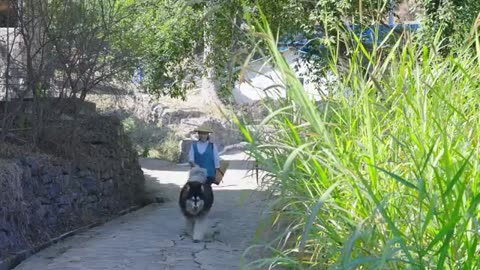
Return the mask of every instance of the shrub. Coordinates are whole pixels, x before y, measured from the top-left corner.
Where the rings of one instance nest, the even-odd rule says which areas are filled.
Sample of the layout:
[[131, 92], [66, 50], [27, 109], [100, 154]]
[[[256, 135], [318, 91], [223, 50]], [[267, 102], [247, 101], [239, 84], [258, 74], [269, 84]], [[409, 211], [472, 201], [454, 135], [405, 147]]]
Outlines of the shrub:
[[[288, 93], [283, 108], [274, 111], [260, 124], [273, 126], [269, 134], [257, 133], [239, 124], [245, 136], [251, 144], [249, 152], [268, 173], [267, 184], [276, 199], [273, 204], [272, 221], [287, 220], [290, 224], [269, 248], [275, 250], [275, 257], [261, 259], [250, 264], [247, 268], [267, 269], [266, 265], [280, 265], [296, 269], [479, 269], [480, 246], [479, 207], [480, 199], [479, 124], [480, 120], [478, 86], [480, 74], [480, 46], [476, 43], [478, 54], [459, 48], [446, 58], [434, 50], [409, 41], [405, 44], [398, 42], [380, 57], [376, 47], [370, 53], [361, 45], [355, 46], [345, 72], [338, 72], [335, 56], [327, 67], [339, 78], [332, 86], [337, 93], [319, 107], [308, 97], [297, 77], [278, 50], [267, 21], [255, 22], [256, 35], [268, 44], [272, 58], [279, 70]], [[368, 64], [365, 72], [365, 59]]]
[[181, 139], [174, 130], [167, 127], [161, 127], [147, 123], [133, 116], [125, 118], [122, 122], [126, 132], [130, 138], [139, 156], [162, 159], [172, 161], [177, 161], [180, 150], [178, 145]]

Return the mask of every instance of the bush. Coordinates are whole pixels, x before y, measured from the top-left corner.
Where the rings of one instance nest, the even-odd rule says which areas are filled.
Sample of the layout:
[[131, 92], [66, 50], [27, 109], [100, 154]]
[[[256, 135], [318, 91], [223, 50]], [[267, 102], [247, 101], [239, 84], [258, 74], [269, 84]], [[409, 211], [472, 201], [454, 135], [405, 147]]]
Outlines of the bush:
[[178, 161], [180, 153], [180, 149], [179, 145], [182, 138], [175, 134], [177, 133], [172, 132], [160, 143], [150, 150], [148, 156], [154, 158], [176, 162]]
[[134, 116], [129, 116], [122, 121], [124, 127], [126, 132], [130, 138], [139, 156], [143, 157], [156, 158], [171, 161], [177, 161], [180, 152], [179, 145], [181, 138], [176, 132], [167, 127], [162, 127], [150, 124]]
[[[268, 171], [267, 185], [276, 197], [272, 221], [285, 220], [290, 224], [270, 248], [276, 250], [274, 258], [266, 258], [251, 263], [248, 268], [268, 269], [266, 265], [281, 265], [293, 269], [476, 269], [480, 267], [480, 229], [479, 222], [480, 184], [479, 139], [478, 84], [480, 77], [480, 53], [474, 56], [467, 50], [458, 49], [449, 57], [439, 56], [435, 50], [409, 42], [405, 44], [398, 43], [385, 55], [380, 58], [375, 47], [370, 53], [360, 45], [355, 47], [346, 72], [339, 72], [334, 60], [328, 67], [338, 78], [334, 87], [340, 94], [328, 100], [320, 107], [310, 100], [294, 73], [278, 50], [266, 21], [255, 24], [261, 33], [254, 33], [267, 41], [273, 59], [280, 70], [288, 95], [283, 108], [274, 112], [260, 124], [274, 127], [269, 134], [255, 133], [245, 126], [241, 127], [251, 146], [248, 152]], [[368, 63], [368, 73], [363, 68], [366, 59]]]

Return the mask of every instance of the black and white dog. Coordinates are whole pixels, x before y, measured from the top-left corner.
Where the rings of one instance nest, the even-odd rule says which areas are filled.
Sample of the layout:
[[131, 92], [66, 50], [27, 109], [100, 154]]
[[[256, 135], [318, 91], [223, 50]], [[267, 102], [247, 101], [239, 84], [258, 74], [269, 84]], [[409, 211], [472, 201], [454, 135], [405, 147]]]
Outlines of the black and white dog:
[[207, 216], [214, 202], [214, 198], [211, 185], [206, 184], [207, 177], [207, 173], [205, 169], [198, 167], [193, 167], [189, 173], [189, 178], [186, 184], [181, 188], [179, 199], [179, 205], [183, 214], [186, 219], [186, 230], [187, 234], [191, 235], [195, 243], [203, 240], [208, 227]]

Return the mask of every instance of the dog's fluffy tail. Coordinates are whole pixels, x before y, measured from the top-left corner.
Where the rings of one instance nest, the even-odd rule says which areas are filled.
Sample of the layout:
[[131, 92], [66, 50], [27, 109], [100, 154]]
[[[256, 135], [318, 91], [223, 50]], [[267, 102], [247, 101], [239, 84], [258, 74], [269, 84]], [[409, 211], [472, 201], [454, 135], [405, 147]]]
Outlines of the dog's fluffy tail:
[[198, 182], [205, 183], [207, 179], [207, 170], [198, 166], [194, 166], [189, 172], [189, 177], [188, 181], [191, 182]]

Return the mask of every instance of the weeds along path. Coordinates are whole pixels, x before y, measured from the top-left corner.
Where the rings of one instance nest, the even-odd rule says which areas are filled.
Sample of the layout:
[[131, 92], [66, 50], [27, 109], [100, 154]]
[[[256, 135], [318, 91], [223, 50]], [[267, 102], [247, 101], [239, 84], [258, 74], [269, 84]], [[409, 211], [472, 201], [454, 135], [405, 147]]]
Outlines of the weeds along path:
[[38, 253], [15, 268], [17, 270], [96, 270], [121, 269], [136, 270], [183, 269], [187, 270], [206, 269], [240, 269], [243, 251], [252, 244], [264, 204], [264, 195], [257, 190], [255, 176], [251, 174], [252, 163], [245, 160], [244, 153], [223, 157], [231, 161], [221, 186], [214, 186], [215, 202], [210, 215], [210, 230], [206, 241], [202, 243], [195, 243], [188, 237], [182, 235], [184, 221], [177, 204], [178, 189], [187, 179], [189, 167], [151, 159], [142, 159], [141, 163], [150, 189], [159, 190], [168, 201], [162, 204], [153, 204], [133, 213], [123, 216], [104, 225], [76, 235]]

